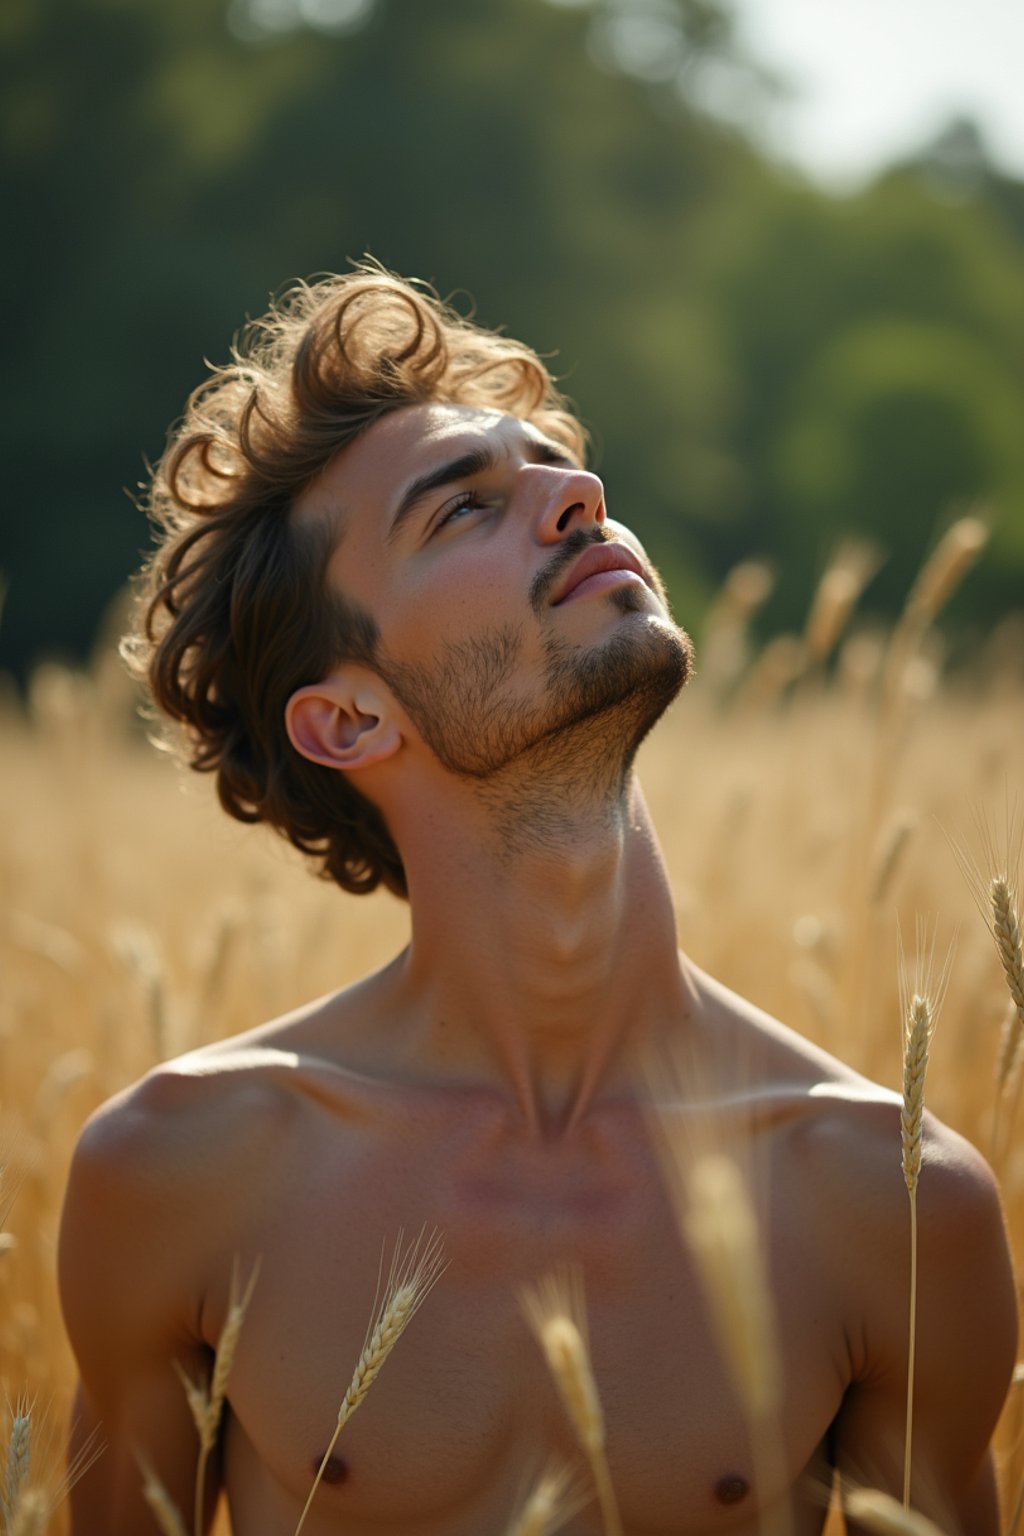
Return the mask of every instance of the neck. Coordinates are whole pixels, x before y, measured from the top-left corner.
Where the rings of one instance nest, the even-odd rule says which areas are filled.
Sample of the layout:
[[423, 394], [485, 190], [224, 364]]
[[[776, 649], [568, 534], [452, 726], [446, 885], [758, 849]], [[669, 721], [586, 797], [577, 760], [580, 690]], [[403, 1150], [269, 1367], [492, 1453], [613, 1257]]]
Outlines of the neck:
[[454, 1079], [490, 1082], [510, 1095], [531, 1132], [549, 1135], [570, 1131], [596, 1102], [632, 1081], [634, 1053], [688, 1008], [666, 873], [639, 787], [629, 771], [581, 779], [578, 756], [560, 775], [552, 762], [508, 784], [472, 785], [446, 777], [419, 816], [397, 815], [395, 831], [405, 861], [412, 913], [412, 941], [401, 970], [402, 1015], [411, 1020], [409, 1048], [421, 1066]]

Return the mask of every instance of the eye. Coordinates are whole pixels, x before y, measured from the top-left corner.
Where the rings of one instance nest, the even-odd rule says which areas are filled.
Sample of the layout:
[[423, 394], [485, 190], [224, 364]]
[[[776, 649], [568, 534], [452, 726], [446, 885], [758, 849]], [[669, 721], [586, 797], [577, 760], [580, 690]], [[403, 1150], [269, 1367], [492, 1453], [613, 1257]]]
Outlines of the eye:
[[444, 504], [435, 521], [432, 533], [437, 532], [462, 518], [466, 513], [480, 510], [485, 504], [477, 491], [465, 491]]

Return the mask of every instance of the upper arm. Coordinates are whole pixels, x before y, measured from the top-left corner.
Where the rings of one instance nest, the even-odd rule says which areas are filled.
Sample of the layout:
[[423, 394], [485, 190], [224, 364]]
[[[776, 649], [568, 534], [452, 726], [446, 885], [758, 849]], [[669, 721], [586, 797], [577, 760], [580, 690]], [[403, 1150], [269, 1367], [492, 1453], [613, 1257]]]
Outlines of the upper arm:
[[[969, 1145], [933, 1121], [918, 1190], [917, 1325], [911, 1451], [911, 1503], [948, 1533], [996, 1536], [999, 1521], [989, 1444], [1008, 1389], [1017, 1344], [1016, 1298], [998, 1192], [985, 1162]], [[857, 1274], [863, 1293], [860, 1334], [862, 1356], [836, 1425], [836, 1458], [845, 1481], [902, 1496], [906, 1429], [910, 1287], [910, 1208], [904, 1188], [901, 1201], [885, 1198], [876, 1243], [868, 1248], [868, 1269]]]
[[188, 1197], [187, 1180], [179, 1177], [164, 1128], [142, 1095], [97, 1115], [83, 1133], [72, 1164], [61, 1223], [59, 1266], [62, 1307], [81, 1378], [70, 1441], [72, 1457], [90, 1433], [103, 1445], [102, 1453], [71, 1492], [72, 1533], [118, 1532], [118, 1536], [152, 1536], [155, 1525], [142, 1497], [138, 1456], [148, 1460], [181, 1511], [187, 1530], [192, 1528], [193, 1493], [198, 1457], [198, 1438], [174, 1364], [178, 1360], [195, 1378], [205, 1370], [208, 1355], [199, 1336], [200, 1263], [183, 1203]]

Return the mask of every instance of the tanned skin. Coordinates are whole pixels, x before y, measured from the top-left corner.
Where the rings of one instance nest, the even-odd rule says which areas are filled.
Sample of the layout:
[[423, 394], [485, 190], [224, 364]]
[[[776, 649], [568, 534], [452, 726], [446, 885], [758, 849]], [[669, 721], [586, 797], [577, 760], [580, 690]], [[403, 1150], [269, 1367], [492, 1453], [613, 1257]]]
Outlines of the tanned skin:
[[[73, 1536], [153, 1536], [133, 1452], [143, 1450], [183, 1512], [191, 1510], [198, 1447], [174, 1361], [196, 1377], [207, 1371], [225, 1315], [232, 1259], [263, 1264], [239, 1346], [208, 1502], [225, 1493], [236, 1536], [291, 1536], [333, 1426], [369, 1321], [382, 1248], [425, 1227], [442, 1231], [449, 1266], [344, 1433], [305, 1527], [309, 1535], [499, 1536], [549, 1452], [574, 1457], [572, 1433], [520, 1311], [519, 1290], [565, 1260], [582, 1267], [612, 1475], [629, 1536], [754, 1531], [786, 1502], [795, 1536], [820, 1532], [833, 1472], [901, 1494], [906, 1383], [909, 1243], [897, 1100], [707, 977], [680, 951], [664, 864], [630, 763], [638, 740], [686, 678], [690, 654], [639, 543], [606, 515], [602, 485], [520, 421], [465, 407], [419, 404], [385, 416], [339, 455], [301, 499], [294, 516], [340, 523], [328, 578], [375, 615], [385, 644], [380, 667], [343, 664], [293, 697], [287, 723], [296, 750], [345, 774], [383, 811], [408, 873], [413, 938], [385, 970], [286, 1018], [162, 1066], [102, 1109], [85, 1128], [71, 1175], [59, 1250], [64, 1307], [81, 1374], [75, 1443], [97, 1428], [107, 1448], [71, 1495]], [[919, 1193], [920, 1253], [913, 1500], [949, 1533], [996, 1536], [998, 1521], [989, 1443], [1008, 1383], [1016, 1344], [1015, 1299], [998, 1197], [984, 1160], [958, 1136], [929, 1118]], [[756, 1173], [785, 1376], [784, 1477], [756, 1487], [749, 1440], [664, 1183], [649, 1116], [654, 1092], [682, 1132], [712, 1130]], [[412, 481], [479, 448], [487, 463], [395, 515]], [[693, 1081], [655, 1091], [643, 1063], [659, 1049], [693, 1065]], [[566, 1527], [573, 1536], [597, 1536], [601, 1517], [592, 1501]], [[612, 540], [622, 568], [580, 579]]]

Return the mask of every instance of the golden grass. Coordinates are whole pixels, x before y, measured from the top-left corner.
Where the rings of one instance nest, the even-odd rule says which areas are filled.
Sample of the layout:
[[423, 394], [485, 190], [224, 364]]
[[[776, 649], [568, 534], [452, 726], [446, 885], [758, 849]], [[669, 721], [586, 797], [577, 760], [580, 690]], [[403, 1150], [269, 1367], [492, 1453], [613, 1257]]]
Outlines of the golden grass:
[[31, 1415], [27, 1404], [19, 1403], [14, 1412], [8, 1444], [7, 1465], [3, 1501], [3, 1512], [5, 1523], [9, 1525], [18, 1507], [23, 1490], [27, 1487], [31, 1464]]
[[427, 1238], [422, 1231], [405, 1252], [402, 1247], [402, 1234], [398, 1236], [384, 1292], [368, 1327], [365, 1342], [350, 1383], [341, 1401], [333, 1434], [321, 1461], [294, 1534], [299, 1536], [342, 1429], [367, 1395], [392, 1350], [445, 1268], [442, 1240], [436, 1230]]
[[564, 1526], [585, 1501], [572, 1470], [563, 1464], [555, 1462], [544, 1469], [520, 1512], [509, 1526], [507, 1536], [551, 1536]]
[[[1024, 782], [1024, 672], [1013, 630], [995, 636], [969, 679], [949, 682], [931, 622], [937, 604], [976, 551], [984, 530], [968, 526], [938, 555], [894, 646], [865, 630], [842, 642], [838, 591], [815, 621], [814, 648], [835, 647], [834, 676], [809, 666], [804, 642], [788, 636], [751, 658], [742, 625], [767, 590], [761, 571], [750, 571], [724, 606], [721, 670], [702, 675], [643, 749], [639, 767], [667, 856], [683, 945], [697, 963], [871, 1077], [897, 1087], [903, 1070], [891, 1023], [901, 1012], [894, 953], [896, 915], [936, 914], [961, 933], [939, 1032], [930, 1044], [929, 1107], [970, 1139], [990, 1149], [994, 1082], [1009, 1101], [1021, 1079], [1019, 1042], [999, 1043], [1009, 993], [1014, 1020], [1020, 886], [1011, 861], [989, 867], [985, 847], [967, 851], [983, 864], [986, 915], [982, 921], [948, 848], [977, 807], [994, 820], [1010, 786]], [[71, 1149], [88, 1112], [163, 1056], [247, 1028], [385, 962], [406, 940], [404, 908], [387, 897], [343, 898], [309, 877], [297, 858], [268, 834], [233, 825], [216, 808], [209, 782], [183, 779], [140, 740], [117, 664], [104, 654], [87, 677], [54, 667], [38, 672], [27, 712], [0, 696], [0, 760], [6, 792], [0, 807], [0, 876], [6, 896], [0, 924], [0, 1161], [7, 1167], [0, 1193], [0, 1379], [10, 1403], [27, 1393], [59, 1442], [70, 1408], [74, 1371], [60, 1321], [54, 1276], [55, 1238]], [[1014, 1251], [1024, 1252], [1024, 1147], [1012, 1137], [1012, 1104], [1000, 1116], [999, 1170]], [[1004, 1510], [1024, 1478], [1019, 1388], [996, 1439]], [[1003, 916], [994, 913], [991, 886], [1004, 879]]]
[[913, 976], [908, 971], [900, 937], [899, 956], [903, 1052], [903, 1073], [901, 1119], [901, 1162], [910, 1205], [910, 1242], [911, 1252], [908, 1339], [908, 1361], [903, 1491], [903, 1509], [910, 1510], [918, 1274], [918, 1240], [917, 1191], [923, 1162], [924, 1092], [932, 1038], [952, 966], [953, 950], [949, 951], [939, 977], [934, 976], [935, 929], [928, 940], [928, 925], [919, 917], [917, 927], [917, 948]]
[[591, 1362], [582, 1277], [578, 1270], [550, 1273], [522, 1293], [523, 1310], [539, 1344], [553, 1380], [591, 1472], [601, 1510], [605, 1536], [622, 1536], [623, 1529], [606, 1455], [604, 1416]]
[[909, 1509], [882, 1491], [871, 1489], [850, 1489], [846, 1496], [845, 1503], [848, 1514], [860, 1527], [876, 1536], [944, 1536], [939, 1527], [918, 1512]]
[[10, 1536], [43, 1536], [51, 1514], [51, 1507], [45, 1491], [39, 1489], [28, 1489], [20, 1499], [9, 1526]]
[[193, 1530], [196, 1536], [203, 1530], [207, 1465], [216, 1443], [222, 1417], [228, 1383], [246, 1313], [258, 1278], [260, 1264], [256, 1264], [243, 1291], [241, 1287], [237, 1261], [232, 1267], [227, 1316], [216, 1347], [210, 1382], [206, 1385], [192, 1380], [177, 1361], [175, 1365], [190, 1409], [199, 1439], [199, 1455], [195, 1486]]
[[162, 1536], [188, 1536], [184, 1521], [179, 1510], [151, 1465], [144, 1457], [137, 1456], [142, 1481], [143, 1495], [147, 1505], [153, 1515], [155, 1526]]

